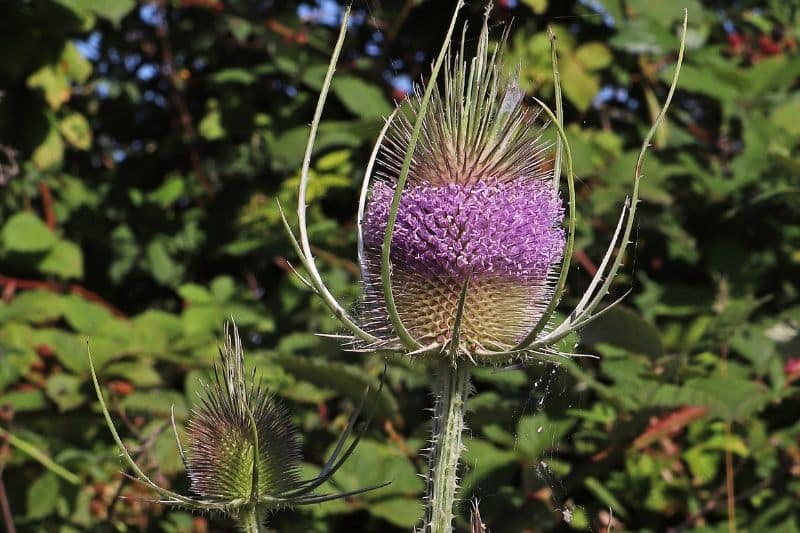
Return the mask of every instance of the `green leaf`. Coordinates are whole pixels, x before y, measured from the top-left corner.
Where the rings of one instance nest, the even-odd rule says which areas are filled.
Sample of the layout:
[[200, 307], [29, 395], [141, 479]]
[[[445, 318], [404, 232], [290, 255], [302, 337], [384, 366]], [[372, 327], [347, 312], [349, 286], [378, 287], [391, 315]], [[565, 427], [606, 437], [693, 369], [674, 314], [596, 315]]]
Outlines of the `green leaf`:
[[198, 130], [200, 135], [207, 140], [212, 141], [223, 139], [226, 135], [225, 129], [222, 123], [222, 113], [217, 109], [213, 109], [205, 115], [198, 125]]
[[155, 239], [149, 243], [146, 249], [146, 254], [149, 270], [155, 280], [164, 285], [172, 286], [178, 283], [184, 272], [184, 268], [172, 258], [168, 251], [164, 241], [160, 239]]
[[522, 0], [523, 4], [527, 5], [535, 14], [540, 15], [544, 13], [547, 9], [548, 5], [548, 0]]
[[695, 17], [701, 17], [703, 13], [703, 9], [699, 2], [695, 0], [688, 0], [679, 5], [670, 0], [626, 0], [624, 5], [627, 10], [628, 16], [639, 17], [645, 18], [666, 28], [670, 28], [672, 24], [681, 20], [684, 8], [688, 9], [691, 22], [695, 22]]
[[462, 482], [464, 492], [469, 493], [485, 479], [495, 472], [509, 467], [518, 461], [518, 456], [513, 452], [501, 449], [481, 439], [466, 437], [465, 442], [466, 450], [464, 454], [464, 462], [470, 466]]
[[138, 336], [146, 340], [147, 344], [157, 350], [166, 349], [168, 343], [178, 339], [182, 333], [182, 323], [180, 317], [174, 314], [159, 310], [150, 309], [133, 318], [134, 328]]
[[188, 413], [185, 400], [182, 394], [173, 391], [153, 389], [145, 391], [136, 391], [125, 397], [120, 403], [126, 409], [136, 412], [144, 412], [165, 417], [170, 416], [173, 405], [176, 419], [185, 419]]
[[80, 389], [83, 381], [75, 376], [63, 373], [52, 375], [47, 381], [45, 388], [46, 394], [52, 401], [56, 403], [60, 412], [68, 411], [77, 407], [83, 403], [85, 398]]
[[64, 297], [52, 291], [40, 290], [31, 290], [17, 294], [9, 304], [0, 300], [0, 323], [10, 321], [38, 323], [54, 321], [62, 316], [64, 304]]
[[228, 68], [215, 72], [209, 79], [214, 83], [236, 83], [245, 85], [249, 85], [255, 82], [257, 78], [253, 73], [248, 70], [241, 68]]
[[[68, 4], [74, 6], [74, 8], [91, 12], [100, 17], [107, 19], [115, 26], [119, 26], [121, 21], [136, 5], [136, 0], [105, 0], [101, 2], [94, 0], [66, 0]], [[64, 0], [59, 1], [66, 2]]]
[[646, 53], [659, 54], [674, 48], [677, 44], [675, 37], [660, 24], [648, 18], [638, 17], [621, 26], [615, 34], [609, 41], [612, 47], [623, 50], [632, 54], [642, 54]]
[[49, 106], [53, 111], [57, 110], [71, 98], [70, 82], [81, 84], [85, 83], [92, 71], [91, 63], [81, 54], [72, 42], [67, 42], [61, 52], [61, 56], [57, 63], [43, 66], [31, 74], [26, 81], [28, 87], [42, 90]]
[[570, 419], [551, 420], [544, 413], [522, 417], [519, 421], [517, 427], [517, 447], [520, 453], [530, 460], [535, 461], [541, 460], [544, 453], [562, 438], [567, 432], [573, 423]]
[[392, 524], [405, 530], [412, 529], [421, 523], [423, 516], [423, 507], [418, 500], [406, 497], [406, 498], [395, 497], [391, 498], [383, 499], [370, 503], [367, 508], [370, 514], [383, 519]]
[[212, 304], [215, 300], [211, 293], [203, 287], [197, 284], [189, 283], [190, 284], [185, 284], [179, 287], [177, 292], [183, 299], [193, 304]]
[[613, 493], [597, 479], [593, 477], [588, 477], [583, 481], [586, 488], [594, 494], [600, 502], [604, 503], [609, 508], [613, 510], [614, 514], [626, 519], [628, 518], [629, 514], [627, 510], [619, 501]]
[[[274, 166], [277, 170], [297, 170], [301, 165], [308, 135], [308, 126], [299, 126], [284, 131], [276, 140], [272, 147], [272, 151], [275, 157]], [[339, 121], [326, 121], [320, 125], [318, 138], [315, 144], [315, 154], [332, 147], [356, 147], [362, 143], [362, 137], [355, 132], [352, 123]]]
[[366, 387], [370, 385], [370, 392], [366, 402], [368, 409], [375, 409], [377, 416], [392, 417], [397, 413], [398, 406], [396, 400], [387, 387], [383, 388], [379, 396], [376, 392], [376, 381], [368, 376], [363, 370], [358, 367], [350, 365], [294, 355], [289, 356], [279, 355], [274, 360], [282, 366], [285, 370], [299, 379], [308, 381], [316, 385], [332, 389], [356, 402], [360, 402]]
[[60, 167], [63, 160], [64, 146], [61, 135], [55, 127], [50, 127], [44, 141], [34, 149], [32, 156], [32, 161], [35, 167], [40, 170], [51, 170]]
[[92, 144], [92, 129], [85, 117], [79, 113], [70, 113], [59, 122], [59, 130], [66, 141], [72, 146], [80, 150], [88, 150]]
[[197, 336], [204, 336], [209, 337], [222, 326], [222, 324], [226, 317], [220, 308], [214, 304], [210, 306], [192, 306], [185, 310], [182, 316], [184, 328], [184, 334], [190, 337]]
[[49, 515], [55, 511], [59, 501], [59, 482], [57, 476], [50, 472], [46, 472], [34, 480], [27, 489], [27, 509], [26, 518], [33, 520], [39, 520]]
[[163, 207], [169, 206], [186, 193], [185, 188], [184, 179], [180, 176], [173, 175], [168, 177], [158, 188], [147, 195], [148, 200], [158, 204]]
[[45, 65], [30, 75], [26, 81], [29, 88], [42, 90], [46, 100], [51, 109], [58, 110], [62, 104], [68, 101], [70, 97], [69, 81], [62, 69], [51, 65]]
[[154, 369], [152, 365], [139, 360], [135, 361], [123, 361], [117, 362], [107, 365], [102, 369], [105, 376], [113, 376], [122, 378], [139, 387], [154, 387], [162, 383], [160, 374]]
[[586, 111], [590, 106], [598, 91], [600, 86], [598, 77], [589, 73], [576, 61], [563, 61], [559, 63], [561, 69], [562, 89], [566, 98], [576, 106], [581, 111]]
[[[92, 64], [78, 49], [73, 42], [70, 41], [65, 44], [59, 65], [65, 72], [68, 78], [78, 84], [83, 84], [87, 82], [92, 72]], [[108, 3], [121, 0], [112, 0]], [[122, 0], [133, 2], [134, 0]], [[92, 3], [98, 4], [96, 1]]]
[[684, 452], [683, 457], [696, 481], [703, 483], [709, 483], [716, 477], [720, 466], [720, 454], [707, 451], [701, 446], [696, 446]]
[[590, 42], [579, 47], [575, 52], [576, 59], [581, 62], [584, 67], [591, 70], [599, 70], [606, 67], [611, 64], [613, 58], [609, 49], [604, 44], [597, 42]]
[[89, 335], [96, 335], [104, 332], [108, 325], [108, 322], [113, 320], [113, 316], [106, 308], [99, 304], [85, 299], [77, 295], [72, 295], [65, 297], [64, 306], [64, 313], [66, 321], [76, 332]]
[[[59, 363], [72, 372], [76, 374], [80, 374], [88, 371], [87, 352], [87, 344], [76, 335], [68, 333], [62, 330], [50, 328], [44, 328], [36, 331], [35, 335], [34, 342], [50, 347], [54, 352], [55, 356]], [[96, 360], [96, 364], [100, 365]]]
[[585, 327], [581, 332], [580, 339], [584, 344], [591, 345], [606, 343], [623, 348], [634, 353], [644, 354], [656, 358], [664, 355], [664, 349], [658, 329], [631, 309], [617, 304], [615, 307], [607, 311]]
[[39, 217], [28, 211], [24, 211], [12, 215], [2, 229], [3, 246], [10, 251], [26, 253], [42, 252], [50, 250], [55, 244], [57, 240], [54, 234]]
[[235, 290], [235, 284], [233, 280], [230, 276], [218, 276], [212, 280], [210, 287], [212, 293], [214, 297], [215, 301], [222, 303], [227, 302], [234, 296]]
[[0, 404], [10, 406], [15, 413], [32, 412], [41, 411], [48, 408], [48, 403], [44, 392], [40, 390], [25, 390], [21, 391], [16, 391], [0, 394]]
[[109, 268], [109, 276], [115, 283], [119, 283], [124, 276], [131, 270], [136, 262], [139, 252], [139, 248], [134, 235], [130, 228], [126, 225], [120, 225], [110, 232], [109, 238], [113, 252], [113, 256]]
[[681, 387], [666, 384], [658, 387], [650, 397], [647, 404], [651, 405], [674, 406], [679, 405], [698, 405], [707, 407], [711, 415], [729, 421], [746, 421], [764, 408], [771, 399], [767, 388], [762, 384], [742, 378], [715, 376], [700, 378], [689, 380]]
[[334, 78], [332, 90], [347, 109], [354, 114], [363, 118], [370, 118], [386, 116], [393, 110], [380, 88], [353, 76], [345, 75]]
[[[416, 496], [424, 487], [422, 479], [417, 476], [416, 469], [408, 458], [396, 448], [370, 439], [362, 439], [353, 453], [334, 476], [333, 480], [337, 486], [346, 491], [355, 490], [367, 486], [381, 484], [391, 480], [390, 485], [381, 489], [365, 493], [362, 497], [368, 500], [382, 500], [388, 496], [395, 495], [403, 496], [408, 495]], [[330, 448], [326, 457], [332, 452]]]
[[[39, 359], [36, 353], [32, 350], [30, 346], [25, 346], [10, 339], [0, 337], [0, 352], [3, 358], [0, 368], [0, 390], [6, 389], [6, 387], [15, 383], [28, 373], [34, 363]], [[0, 329], [0, 336], [13, 334], [14, 330], [20, 331], [24, 331], [28, 328], [21, 327], [17, 324], [10, 324]]]
[[41, 272], [53, 274], [63, 279], [76, 278], [82, 278], [84, 273], [83, 266], [83, 255], [80, 247], [75, 243], [65, 240], [59, 240], [53, 247], [39, 264], [38, 267]]

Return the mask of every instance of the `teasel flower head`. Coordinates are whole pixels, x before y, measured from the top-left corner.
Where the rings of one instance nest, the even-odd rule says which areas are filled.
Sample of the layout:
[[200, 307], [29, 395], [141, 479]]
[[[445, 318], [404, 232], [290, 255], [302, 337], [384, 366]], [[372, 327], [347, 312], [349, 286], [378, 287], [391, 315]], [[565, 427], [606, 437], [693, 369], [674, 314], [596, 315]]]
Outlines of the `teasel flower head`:
[[[345, 33], [343, 24], [316, 108], [300, 178], [297, 211], [300, 236], [296, 236], [284, 214], [283, 223], [308, 277], [297, 276], [324, 301], [348, 332], [343, 336], [355, 350], [392, 352], [484, 364], [503, 364], [539, 358], [557, 360], [566, 354], [556, 348], [558, 342], [583, 327], [617, 302], [598, 309], [620, 268], [633, 228], [644, 159], [650, 142], [672, 99], [683, 56], [682, 40], [676, 71], [664, 106], [644, 140], [634, 171], [631, 196], [624, 200], [615, 232], [588, 288], [565, 319], [557, 323], [553, 317], [563, 295], [572, 258], [576, 216], [571, 149], [563, 126], [560, 84], [554, 38], [551, 34], [556, 111], [534, 97], [528, 103], [512, 78], [501, 72], [501, 52], [506, 36], [493, 49], [490, 44], [486, 12], [475, 55], [467, 58], [465, 36], [456, 49], [450, 45], [458, 11], [464, 4], [459, 2], [427, 84], [391, 114], [380, 132], [364, 175], [358, 211], [358, 248], [364, 295], [353, 314], [340, 305], [326, 286], [315, 264], [306, 223], [306, 196], [314, 141]], [[544, 127], [555, 129], [556, 141], [551, 146], [541, 140]]]
[[287, 411], [256, 377], [254, 371], [247, 371], [241, 342], [235, 325], [225, 324], [225, 343], [220, 348], [220, 360], [214, 369], [212, 381], [204, 385], [198, 406], [192, 411], [186, 429], [186, 444], [179, 436], [173, 415], [172, 424], [177, 449], [188, 475], [193, 496], [182, 495], [157, 485], [135, 462], [119, 435], [108, 411], [92, 361], [89, 356], [90, 368], [97, 396], [110, 431], [135, 479], [160, 496], [159, 502], [198, 511], [218, 512], [230, 515], [243, 531], [261, 531], [268, 513], [279, 508], [316, 503], [344, 498], [378, 488], [386, 484], [335, 494], [315, 494], [315, 490], [331, 478], [355, 449], [361, 437], [360, 431], [354, 434], [355, 422], [363, 406], [362, 401], [318, 476], [307, 481], [300, 478], [301, 457], [299, 436]]
[[[555, 290], [554, 269], [562, 258], [565, 242], [563, 206], [552, 178], [552, 163], [547, 157], [548, 145], [541, 140], [541, 129], [533, 123], [539, 113], [526, 105], [521, 91], [500, 72], [500, 53], [489, 53], [488, 30], [484, 27], [475, 57], [470, 61], [459, 52], [447, 62], [443, 89], [434, 88], [427, 113], [421, 118], [421, 132], [400, 199], [391, 242], [392, 290], [398, 315], [411, 337], [424, 346], [437, 344], [455, 354], [473, 357], [479, 350], [511, 348], [524, 338], [542, 314]], [[403, 107], [388, 132], [387, 141], [378, 158], [379, 170], [368, 197], [363, 226], [363, 274], [364, 294], [361, 316], [363, 327], [381, 340], [379, 344], [393, 349], [403, 345], [390, 319], [380, 277], [381, 251], [392, 204], [415, 123], [419, 116], [423, 95], [419, 91]], [[459, 334], [454, 329], [462, 289], [465, 293]], [[456, 335], [461, 339], [458, 347], [452, 344]]]

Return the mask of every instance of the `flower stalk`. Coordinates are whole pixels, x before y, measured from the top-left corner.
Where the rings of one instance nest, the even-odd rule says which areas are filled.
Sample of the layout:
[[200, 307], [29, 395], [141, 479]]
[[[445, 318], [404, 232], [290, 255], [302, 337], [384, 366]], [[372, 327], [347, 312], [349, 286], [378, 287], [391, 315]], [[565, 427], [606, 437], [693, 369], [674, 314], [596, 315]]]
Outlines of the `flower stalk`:
[[453, 509], [455, 505], [455, 496], [458, 485], [458, 462], [464, 448], [462, 438], [467, 399], [471, 389], [470, 382], [470, 363], [461, 360], [454, 365], [443, 359], [438, 367], [433, 388], [435, 398], [431, 449], [429, 459], [429, 471], [427, 479], [427, 494], [428, 502], [426, 518], [427, 529], [431, 533], [450, 533], [452, 529]]
[[261, 533], [266, 530], [262, 527], [265, 522], [265, 517], [256, 506], [252, 506], [252, 507], [245, 509], [239, 521], [238, 526], [242, 533]]

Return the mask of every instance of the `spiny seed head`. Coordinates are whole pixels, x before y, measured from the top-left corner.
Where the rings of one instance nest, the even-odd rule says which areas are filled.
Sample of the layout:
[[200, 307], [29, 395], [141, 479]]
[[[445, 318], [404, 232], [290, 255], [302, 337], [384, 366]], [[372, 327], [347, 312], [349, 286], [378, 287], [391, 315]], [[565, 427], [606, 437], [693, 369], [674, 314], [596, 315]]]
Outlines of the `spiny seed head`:
[[[536, 323], [553, 294], [552, 271], [562, 258], [565, 240], [562, 203], [553, 184], [550, 161], [544, 156], [547, 147], [541, 140], [541, 130], [533, 125], [537, 114], [524, 104], [521, 91], [500, 73], [498, 52], [489, 53], [487, 24], [483, 26], [476, 55], [467, 67], [462, 48], [445, 70], [443, 90], [434, 90], [400, 201], [391, 242], [392, 290], [398, 314], [408, 332], [423, 346], [435, 343], [445, 346], [451, 341], [462, 289], [468, 282], [457, 352], [471, 356], [478, 348], [508, 349], [524, 338]], [[378, 178], [370, 191], [363, 224], [364, 266], [363, 327], [389, 348], [400, 344], [388, 318], [380, 277], [382, 243], [397, 182], [422, 102], [419, 92], [403, 106], [388, 135], [380, 156]]]
[[300, 445], [295, 428], [286, 410], [255, 379], [253, 373], [247, 373], [244, 364], [244, 355], [236, 326], [230, 332], [226, 324], [225, 345], [220, 348], [221, 363], [215, 367], [214, 381], [206, 386], [199, 405], [193, 412], [187, 426], [186, 460], [192, 491], [202, 498], [216, 501], [248, 500], [252, 498], [254, 460], [258, 470], [258, 495], [272, 495], [284, 493], [293, 487], [299, 479]]

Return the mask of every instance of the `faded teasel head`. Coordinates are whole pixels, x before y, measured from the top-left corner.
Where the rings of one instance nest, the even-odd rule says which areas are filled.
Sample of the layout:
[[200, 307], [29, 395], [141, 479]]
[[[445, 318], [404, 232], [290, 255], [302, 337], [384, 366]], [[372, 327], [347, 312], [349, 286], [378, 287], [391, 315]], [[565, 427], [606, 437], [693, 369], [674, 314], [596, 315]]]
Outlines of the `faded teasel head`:
[[[553, 269], [561, 262], [565, 244], [564, 209], [553, 180], [552, 163], [547, 154], [549, 146], [541, 140], [542, 129], [534, 123], [539, 113], [523, 101], [523, 94], [511, 79], [501, 73], [500, 52], [489, 52], [488, 28], [484, 22], [475, 57], [466, 59], [463, 46], [445, 62], [443, 88], [434, 88], [402, 189], [391, 239], [391, 286], [397, 313], [411, 337], [422, 346], [435, 345], [452, 348], [454, 326], [464, 292], [457, 352], [471, 357], [480, 350], [507, 350], [521, 341], [538, 322], [554, 293]], [[421, 107], [422, 96], [419, 92], [402, 106], [379, 153], [377, 176], [368, 195], [363, 223], [363, 254], [364, 295], [361, 315], [362, 327], [389, 348], [400, 344], [389, 315], [381, 281], [381, 254], [391, 207]]]
[[187, 425], [185, 458], [192, 491], [201, 497], [216, 500], [246, 500], [251, 495], [255, 467], [259, 494], [280, 494], [288, 491], [299, 482], [300, 444], [296, 429], [287, 411], [253, 376], [246, 373], [241, 342], [235, 328], [232, 336], [226, 326], [225, 343], [220, 349], [220, 364], [215, 367], [213, 380], [205, 385], [198, 407], [194, 409]]
[[224, 345], [220, 349], [220, 361], [215, 367], [212, 381], [204, 385], [199, 404], [191, 413], [186, 429], [185, 445], [180, 437], [173, 417], [172, 424], [177, 449], [188, 475], [193, 496], [183, 495], [160, 486], [153, 481], [134, 460], [119, 435], [109, 412], [90, 356], [90, 371], [97, 396], [108, 427], [134, 478], [160, 496], [159, 502], [202, 512], [216, 512], [230, 515], [242, 531], [259, 531], [269, 513], [278, 508], [312, 504], [348, 497], [384, 486], [389, 483], [333, 494], [317, 494], [316, 490], [332, 477], [352, 453], [360, 441], [361, 433], [355, 430], [355, 423], [364, 403], [363, 399], [335, 446], [333, 452], [316, 477], [304, 480], [300, 478], [301, 457], [299, 436], [289, 414], [256, 377], [255, 371], [245, 371], [245, 358], [236, 325], [226, 324]]

